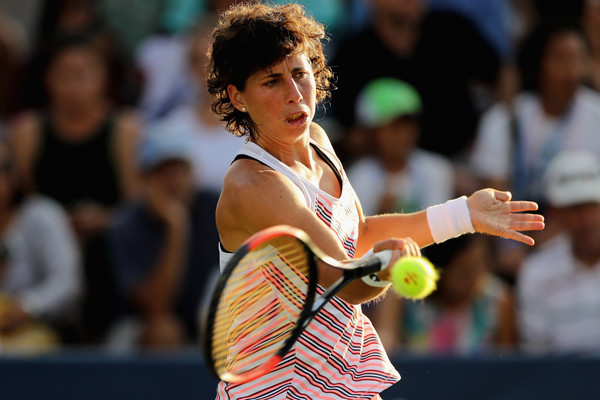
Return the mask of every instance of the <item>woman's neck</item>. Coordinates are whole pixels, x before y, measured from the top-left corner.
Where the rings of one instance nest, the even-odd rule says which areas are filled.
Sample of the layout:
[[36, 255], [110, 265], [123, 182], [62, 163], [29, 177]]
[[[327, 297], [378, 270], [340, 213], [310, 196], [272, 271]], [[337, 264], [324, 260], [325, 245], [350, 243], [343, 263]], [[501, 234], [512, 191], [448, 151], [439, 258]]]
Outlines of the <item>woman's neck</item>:
[[255, 143], [283, 163], [291, 167], [293, 167], [299, 163], [309, 168], [311, 168], [313, 164], [312, 153], [310, 146], [310, 137], [308, 131], [306, 134], [301, 136], [290, 142], [287, 142], [272, 135], [258, 134], [258, 137]]

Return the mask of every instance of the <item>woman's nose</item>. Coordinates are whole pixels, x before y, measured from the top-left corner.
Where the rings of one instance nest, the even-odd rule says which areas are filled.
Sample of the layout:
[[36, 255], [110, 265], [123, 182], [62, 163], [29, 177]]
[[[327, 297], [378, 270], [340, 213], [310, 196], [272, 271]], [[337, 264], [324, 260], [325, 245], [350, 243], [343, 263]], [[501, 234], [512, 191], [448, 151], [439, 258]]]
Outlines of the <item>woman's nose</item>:
[[297, 84], [294, 79], [289, 79], [286, 84], [286, 93], [287, 101], [291, 103], [297, 103], [302, 100], [303, 97], [301, 92]]

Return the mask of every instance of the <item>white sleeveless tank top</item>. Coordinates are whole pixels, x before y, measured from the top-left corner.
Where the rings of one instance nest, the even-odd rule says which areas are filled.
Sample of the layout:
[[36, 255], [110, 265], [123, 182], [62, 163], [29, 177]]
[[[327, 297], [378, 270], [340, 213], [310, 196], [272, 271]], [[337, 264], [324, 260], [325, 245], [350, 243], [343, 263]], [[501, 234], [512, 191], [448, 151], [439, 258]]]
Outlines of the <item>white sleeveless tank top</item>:
[[[217, 389], [217, 399], [254, 400], [282, 400], [286, 399], [335, 400], [377, 399], [379, 393], [399, 380], [400, 376], [389, 360], [375, 330], [370, 321], [362, 312], [360, 306], [352, 305], [335, 296], [318, 314], [274, 371], [256, 380], [239, 385], [220, 382]], [[292, 181], [306, 204], [337, 236], [350, 258], [354, 257], [358, 236], [358, 214], [355, 194], [338, 159], [333, 153], [311, 141], [311, 145], [338, 172], [342, 182], [342, 192], [339, 198], [335, 198], [301, 177], [294, 171], [254, 143], [248, 141], [237, 154], [252, 158], [279, 172]], [[225, 266], [232, 254], [224, 251], [219, 245], [221, 269]]]

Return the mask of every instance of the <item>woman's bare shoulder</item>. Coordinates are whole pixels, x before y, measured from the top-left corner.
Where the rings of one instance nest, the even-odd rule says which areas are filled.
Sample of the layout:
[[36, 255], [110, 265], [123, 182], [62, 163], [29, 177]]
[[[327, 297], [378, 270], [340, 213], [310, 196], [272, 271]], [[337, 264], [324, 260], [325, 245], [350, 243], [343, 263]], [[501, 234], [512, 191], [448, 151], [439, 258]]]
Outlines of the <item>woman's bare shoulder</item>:
[[284, 176], [265, 165], [255, 160], [249, 159], [239, 159], [231, 165], [225, 177], [223, 188], [222, 197], [229, 198], [235, 201], [243, 199], [243, 203], [247, 203], [251, 199], [258, 197], [264, 197], [281, 191], [288, 186], [288, 181]]
[[280, 173], [254, 160], [240, 159], [232, 165], [226, 175], [221, 195], [217, 207], [216, 213], [217, 225], [223, 245], [228, 249], [236, 248], [251, 234], [267, 227], [288, 222], [291, 217], [301, 210], [301, 203], [289, 180]]

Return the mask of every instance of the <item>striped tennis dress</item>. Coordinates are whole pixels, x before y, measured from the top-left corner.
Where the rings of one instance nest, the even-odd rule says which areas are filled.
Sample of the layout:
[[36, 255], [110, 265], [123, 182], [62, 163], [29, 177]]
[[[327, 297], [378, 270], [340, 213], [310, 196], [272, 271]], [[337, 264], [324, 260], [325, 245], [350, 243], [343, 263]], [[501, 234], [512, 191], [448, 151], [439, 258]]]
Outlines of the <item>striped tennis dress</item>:
[[[260, 378], [244, 384], [232, 384], [221, 381], [217, 389], [217, 399], [254, 400], [282, 400], [286, 399], [303, 400], [379, 400], [379, 393], [399, 380], [400, 376], [389, 360], [375, 330], [370, 321], [362, 312], [360, 306], [352, 305], [335, 296], [320, 312], [303, 333], [294, 346], [273, 371]], [[292, 181], [309, 208], [315, 212], [319, 219], [334, 231], [350, 258], [354, 258], [358, 235], [358, 216], [355, 194], [337, 157], [312, 141], [311, 145], [334, 170], [342, 183], [342, 193], [339, 198], [335, 198], [301, 177], [284, 164], [252, 142], [247, 142], [235, 158], [249, 158], [254, 159], [283, 174]], [[232, 254], [221, 251], [221, 267], [225, 265]]]

